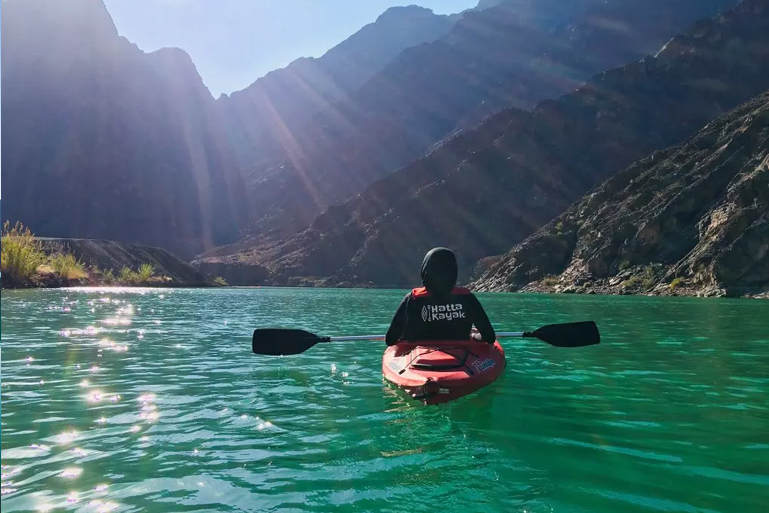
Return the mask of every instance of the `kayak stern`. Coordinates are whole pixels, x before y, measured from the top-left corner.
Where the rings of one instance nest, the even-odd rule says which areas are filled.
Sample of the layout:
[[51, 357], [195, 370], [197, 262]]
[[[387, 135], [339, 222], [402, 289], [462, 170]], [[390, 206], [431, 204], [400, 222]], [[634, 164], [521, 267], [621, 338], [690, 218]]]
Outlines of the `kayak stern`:
[[387, 348], [383, 356], [383, 376], [389, 381], [405, 391], [409, 396], [426, 404], [437, 404], [451, 401], [474, 392], [494, 382], [503, 373], [506, 363], [504, 351], [497, 340], [493, 345], [474, 341], [434, 341], [415, 343], [401, 343]]

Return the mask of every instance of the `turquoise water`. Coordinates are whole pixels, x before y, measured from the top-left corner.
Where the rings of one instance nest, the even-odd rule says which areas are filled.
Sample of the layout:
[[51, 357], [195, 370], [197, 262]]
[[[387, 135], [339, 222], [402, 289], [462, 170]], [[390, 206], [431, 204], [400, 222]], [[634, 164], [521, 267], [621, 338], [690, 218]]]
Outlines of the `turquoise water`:
[[2, 292], [2, 511], [317, 511], [351, 511], [672, 512], [760, 512], [769, 502], [769, 302], [585, 296], [479, 295], [499, 331], [529, 330], [548, 323], [595, 319], [604, 337], [601, 345], [576, 350], [554, 348], [537, 341], [504, 340], [509, 365], [499, 381], [476, 394], [442, 406], [424, 407], [382, 382], [380, 341], [323, 344], [298, 357], [263, 358], [250, 353], [250, 336], [255, 327], [300, 327], [325, 335], [384, 333], [403, 291], [264, 289], [222, 290], [83, 290]]

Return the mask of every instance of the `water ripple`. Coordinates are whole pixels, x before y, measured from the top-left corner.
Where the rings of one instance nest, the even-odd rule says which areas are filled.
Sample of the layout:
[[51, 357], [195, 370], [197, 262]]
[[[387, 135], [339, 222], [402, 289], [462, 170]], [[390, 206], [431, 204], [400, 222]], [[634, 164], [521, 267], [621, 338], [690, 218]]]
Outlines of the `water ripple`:
[[256, 289], [216, 290], [76, 289], [2, 293], [2, 511], [11, 511], [425, 511], [610, 512], [741, 512], [762, 510], [769, 485], [767, 426], [769, 422], [769, 342], [761, 319], [769, 318], [766, 303], [713, 300], [492, 295], [480, 296], [499, 331], [531, 329], [543, 324], [594, 318], [603, 331], [603, 345], [580, 351], [557, 349], [535, 341], [505, 340], [509, 366], [498, 382], [471, 397], [434, 408], [415, 404], [381, 378], [381, 342], [325, 344], [297, 357], [265, 358], [250, 354], [250, 334], [255, 327], [282, 326], [340, 335], [383, 332], [403, 293], [399, 291]]

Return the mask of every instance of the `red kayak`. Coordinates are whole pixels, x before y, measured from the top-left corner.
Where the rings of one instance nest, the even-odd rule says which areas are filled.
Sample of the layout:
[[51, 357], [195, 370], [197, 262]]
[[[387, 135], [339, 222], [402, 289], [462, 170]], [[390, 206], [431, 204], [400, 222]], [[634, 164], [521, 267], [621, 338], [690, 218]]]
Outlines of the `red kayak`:
[[470, 341], [431, 341], [422, 343], [401, 343], [387, 348], [383, 356], [382, 366], [384, 378], [406, 391], [410, 396], [427, 404], [435, 404], [447, 402], [471, 393], [493, 382], [503, 373], [506, 363], [504, 351], [498, 341], [491, 345], [484, 342]]

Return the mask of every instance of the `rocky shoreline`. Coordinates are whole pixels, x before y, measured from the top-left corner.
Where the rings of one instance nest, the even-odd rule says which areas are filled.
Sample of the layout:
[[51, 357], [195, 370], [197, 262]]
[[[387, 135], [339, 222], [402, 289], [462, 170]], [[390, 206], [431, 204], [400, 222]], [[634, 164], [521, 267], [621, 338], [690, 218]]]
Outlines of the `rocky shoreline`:
[[116, 281], [105, 281], [98, 273], [86, 273], [86, 277], [74, 279], [66, 278], [46, 269], [25, 280], [2, 277], [2, 290], [42, 289], [53, 289], [73, 287], [116, 287], [173, 288], [189, 288], [190, 286], [169, 281], [162, 277], [154, 277], [144, 282], [134, 283]]
[[[650, 288], [644, 285], [644, 273], [649, 271], [645, 268], [629, 270], [609, 278], [596, 279], [588, 276], [570, 280], [557, 278], [550, 278], [530, 283], [521, 287], [506, 289], [496, 289], [474, 282], [464, 284], [476, 293], [504, 293], [508, 294], [527, 293], [578, 295], [684, 297], [763, 299], [769, 299], [769, 291], [746, 291], [730, 290], [710, 285], [703, 285], [681, 280], [672, 285], [663, 281], [655, 282]], [[401, 289], [406, 290], [418, 285], [418, 279], [412, 285], [394, 284], [380, 284], [338, 280], [331, 277], [294, 277], [287, 280], [261, 280], [257, 283], [230, 283], [235, 287], [254, 287], [319, 288], [360, 289], [377, 289], [382, 290]], [[661, 277], [667, 273], [660, 268], [654, 272]]]
[[222, 260], [208, 259], [193, 260], [190, 264], [194, 269], [206, 275], [213, 276], [219, 276], [229, 284], [235, 286], [259, 286], [268, 284], [270, 275], [268, 269], [260, 265], [240, 261], [236, 259], [231, 258]]
[[[584, 282], [548, 284], [541, 282], [534, 282], [509, 293], [534, 293], [557, 294], [624, 296], [686, 297], [760, 299], [769, 299], [769, 292], [737, 292], [713, 286], [699, 287], [681, 282], [675, 286], [662, 284], [656, 285], [649, 290], [642, 286], [632, 282], [633, 275], [620, 275], [610, 278]], [[477, 292], [484, 292], [482, 288]]]
[[[55, 288], [82, 286], [89, 287], [118, 286], [181, 288], [217, 287], [224, 283], [198, 270], [162, 248], [104, 240], [88, 239], [40, 238], [35, 236], [34, 241], [39, 251], [50, 258], [58, 255], [71, 256], [78, 264], [75, 271], [69, 276], [61, 275], [48, 262], [38, 266], [35, 272], [25, 278], [14, 277], [13, 273], [4, 271], [0, 280], [3, 289]], [[146, 270], [142, 274], [142, 266]]]

